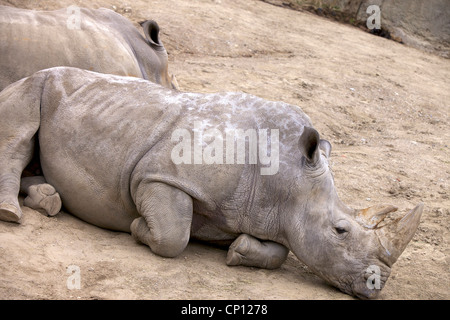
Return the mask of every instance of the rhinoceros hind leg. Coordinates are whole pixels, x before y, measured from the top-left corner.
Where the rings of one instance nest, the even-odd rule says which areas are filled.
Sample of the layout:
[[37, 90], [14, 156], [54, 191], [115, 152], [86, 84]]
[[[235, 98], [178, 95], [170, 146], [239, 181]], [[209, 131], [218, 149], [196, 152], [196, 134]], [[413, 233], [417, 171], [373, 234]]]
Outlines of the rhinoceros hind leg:
[[241, 234], [230, 246], [227, 256], [226, 263], [231, 266], [240, 265], [270, 269], [274, 269], [280, 267], [286, 259], [289, 251], [285, 246], [271, 241], [261, 241], [247, 234]]
[[32, 158], [35, 144], [35, 135], [39, 128], [40, 124], [40, 101], [43, 83], [46, 75], [42, 73], [39, 76], [26, 78], [12, 84], [0, 92], [0, 220], [19, 222], [22, 215], [18, 201], [21, 174], [26, 166]]
[[55, 188], [46, 182], [44, 176], [34, 176], [30, 177], [26, 177], [21, 179], [20, 191], [28, 195], [24, 200], [24, 205], [40, 212], [45, 215], [53, 216], [60, 212], [62, 205], [60, 195], [56, 192]]
[[162, 183], [150, 182], [152, 183], [141, 182], [136, 191], [135, 200], [138, 211], [142, 217], [134, 219], [130, 227], [132, 236], [137, 240], [149, 246], [153, 253], [166, 257], [174, 257], [180, 254], [185, 248], [189, 242], [193, 210], [192, 198], [187, 194], [179, 189], [173, 187]]

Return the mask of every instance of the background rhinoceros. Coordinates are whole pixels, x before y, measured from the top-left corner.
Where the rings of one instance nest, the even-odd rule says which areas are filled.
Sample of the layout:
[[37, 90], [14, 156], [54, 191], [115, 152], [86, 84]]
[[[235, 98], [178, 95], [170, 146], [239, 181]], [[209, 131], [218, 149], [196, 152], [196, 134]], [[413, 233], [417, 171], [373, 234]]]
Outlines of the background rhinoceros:
[[[230, 244], [226, 264], [276, 268], [284, 262], [290, 250], [317, 274], [344, 292], [363, 298], [375, 298], [390, 275], [391, 268], [415, 233], [424, 206], [420, 204], [399, 220], [383, 225], [383, 220], [395, 207], [382, 205], [360, 210], [350, 209], [339, 200], [327, 159], [331, 149], [329, 142], [322, 140], [301, 108], [280, 102], [273, 102], [242, 93], [197, 94], [176, 92], [139, 79], [100, 74], [72, 68], [55, 68], [39, 72], [6, 88], [0, 95], [0, 220], [18, 221], [22, 213], [17, 199], [21, 172], [32, 157], [37, 133], [39, 138], [40, 158], [45, 178], [59, 193], [67, 210], [84, 220], [100, 227], [129, 232], [138, 240], [148, 245], [154, 253], [167, 257], [175, 257], [184, 250], [190, 238]], [[257, 153], [252, 154], [252, 137], [258, 137]], [[239, 140], [244, 146], [248, 138], [248, 148], [239, 149]], [[242, 162], [240, 150], [248, 150]], [[243, 135], [229, 134], [243, 131]]]
[[143, 37], [130, 21], [116, 12], [105, 8], [97, 9], [80, 8], [76, 7], [51, 11], [35, 11], [4, 6], [0, 6], [0, 90], [10, 84], [39, 70], [59, 66], [71, 66], [98, 72], [143, 78], [163, 85], [170, 88], [177, 88], [176, 80], [168, 75], [168, 60], [167, 53], [159, 37], [159, 27], [155, 21], [149, 20], [141, 22], [145, 37]]

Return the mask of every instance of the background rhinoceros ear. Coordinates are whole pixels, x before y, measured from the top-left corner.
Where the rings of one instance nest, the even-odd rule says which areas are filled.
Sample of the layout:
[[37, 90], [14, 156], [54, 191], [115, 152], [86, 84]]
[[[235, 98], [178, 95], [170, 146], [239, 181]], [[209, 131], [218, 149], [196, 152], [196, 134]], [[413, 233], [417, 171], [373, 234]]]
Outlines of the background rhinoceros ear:
[[299, 148], [302, 153], [306, 159], [309, 163], [314, 164], [320, 159], [320, 153], [319, 149], [320, 141], [319, 134], [314, 128], [308, 127], [304, 127], [303, 132], [299, 140]]
[[151, 46], [162, 47], [162, 43], [160, 42], [159, 35], [159, 30], [160, 32], [159, 25], [153, 20], [145, 20], [138, 23], [142, 26], [146, 38], [147, 40]]

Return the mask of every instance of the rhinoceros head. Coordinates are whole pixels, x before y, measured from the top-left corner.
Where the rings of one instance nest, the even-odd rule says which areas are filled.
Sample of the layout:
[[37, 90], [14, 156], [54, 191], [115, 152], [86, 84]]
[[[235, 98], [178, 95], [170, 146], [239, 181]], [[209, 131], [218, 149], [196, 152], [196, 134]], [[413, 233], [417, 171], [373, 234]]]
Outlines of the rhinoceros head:
[[330, 144], [324, 140], [320, 140], [317, 131], [311, 128], [305, 128], [298, 144], [303, 155], [302, 162], [302, 175], [296, 187], [298, 194], [295, 198], [294, 211], [289, 213], [286, 233], [288, 245], [297, 257], [321, 277], [344, 292], [362, 298], [376, 298], [383, 287], [390, 274], [391, 268], [412, 238], [418, 226], [424, 205], [420, 204], [403, 217], [390, 223], [383, 221], [386, 216], [398, 208], [387, 205], [379, 205], [361, 210], [352, 209], [343, 204], [336, 193], [332, 174], [328, 167], [327, 157], [331, 149]]
[[[153, 49], [156, 56], [151, 55], [147, 56], [143, 55], [146, 59], [150, 59], [150, 62], [144, 63], [142, 67], [148, 70], [140, 70], [144, 71], [146, 80], [149, 75], [154, 75], [156, 82], [161, 84], [166, 87], [174, 89], [179, 90], [179, 86], [177, 81], [174, 75], [169, 75], [168, 70], [168, 55], [165, 48], [160, 39], [159, 34], [160, 30], [159, 26], [156, 21], [152, 20], [146, 20], [139, 23], [143, 29], [144, 34], [148, 45]], [[157, 66], [159, 62], [159, 68], [154, 69], [156, 64]]]

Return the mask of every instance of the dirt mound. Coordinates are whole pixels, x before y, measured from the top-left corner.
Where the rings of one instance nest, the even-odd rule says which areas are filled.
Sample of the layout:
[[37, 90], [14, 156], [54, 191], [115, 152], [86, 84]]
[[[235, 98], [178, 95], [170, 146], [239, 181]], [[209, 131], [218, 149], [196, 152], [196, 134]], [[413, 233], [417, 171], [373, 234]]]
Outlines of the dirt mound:
[[[271, 0], [262, 0], [278, 6], [290, 8], [297, 10], [304, 10], [338, 21], [353, 25], [371, 33], [423, 50], [434, 53], [446, 58], [450, 58], [450, 6], [447, 1], [437, 0], [427, 1], [415, 0], [399, 2], [391, 0]], [[379, 25], [375, 27], [373, 20], [377, 13], [372, 9], [368, 10], [369, 6], [376, 6], [379, 13]], [[366, 25], [369, 19], [370, 28]]]
[[[186, 0], [149, 1], [139, 0], [128, 3], [111, 0], [94, 0], [81, 4], [85, 6], [114, 8], [135, 22], [151, 18], [161, 24], [161, 38], [169, 53], [170, 71], [176, 75], [182, 90], [199, 92], [244, 91], [272, 100], [280, 100], [300, 106], [310, 117], [323, 138], [330, 140], [333, 145], [331, 160], [338, 192], [342, 200], [352, 207], [360, 208], [379, 203], [390, 203], [405, 211], [424, 201], [425, 208], [421, 224], [414, 238], [393, 268], [391, 276], [381, 294], [381, 299], [449, 299], [449, 164], [450, 60], [371, 35], [356, 28], [305, 13], [274, 6], [261, 1], [211, 0], [192, 1]], [[152, 254], [148, 247], [136, 243], [130, 235], [100, 229], [83, 222], [64, 212], [50, 219], [25, 207], [22, 225], [0, 222], [0, 298], [7, 299], [246, 299], [345, 299], [352, 298], [325, 284], [291, 254], [281, 269], [269, 270], [241, 267], [226, 267], [225, 262], [226, 250], [194, 242], [176, 259], [166, 259]], [[1, 4], [47, 10], [71, 6], [73, 1], [36, 1], [0, 0]], [[80, 278], [79, 290], [72, 276], [79, 271]]]

